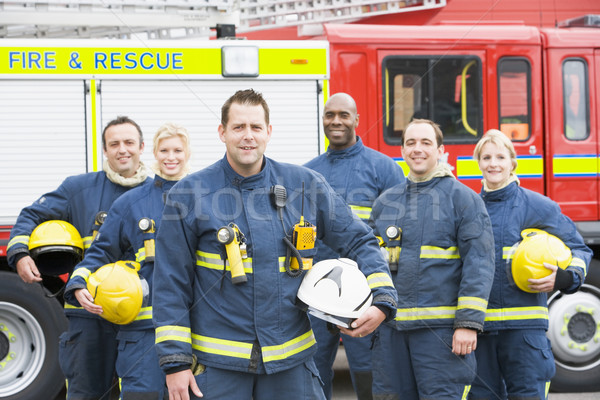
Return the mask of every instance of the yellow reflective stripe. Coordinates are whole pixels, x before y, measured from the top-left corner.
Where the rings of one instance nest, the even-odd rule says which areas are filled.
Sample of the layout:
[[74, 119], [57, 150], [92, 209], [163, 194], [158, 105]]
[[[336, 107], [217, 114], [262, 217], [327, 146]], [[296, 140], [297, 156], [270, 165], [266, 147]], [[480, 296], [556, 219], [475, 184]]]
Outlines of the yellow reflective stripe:
[[367, 279], [370, 288], [372, 289], [380, 287], [394, 287], [393, 282], [390, 276], [386, 273], [373, 273], [368, 276]]
[[92, 236], [88, 236], [83, 238], [84, 249], [88, 249], [93, 241], [93, 237]]
[[19, 235], [14, 237], [8, 242], [7, 249], [16, 244], [23, 244], [28, 246], [29, 239], [30, 237], [26, 235]]
[[207, 353], [220, 355], [237, 358], [250, 359], [253, 345], [252, 343], [248, 343], [207, 337], [195, 334], [192, 334], [192, 347], [197, 350]]
[[470, 391], [471, 387], [471, 385], [466, 385], [464, 388], [463, 394], [461, 400], [466, 400]]
[[597, 156], [594, 154], [580, 154], [576, 155], [554, 155], [552, 161], [553, 171], [554, 177], [596, 177], [598, 173], [598, 169]]
[[549, 398], [548, 397], [550, 387], [551, 383], [551, 381], [547, 381], [545, 385], [545, 399]]
[[502, 258], [506, 260], [507, 259], [511, 259], [513, 255], [516, 250], [516, 247], [514, 246], [510, 247], [503, 247], [502, 250], [503, 251]]
[[152, 307], [150, 306], [148, 307], [142, 307], [140, 311], [135, 319], [135, 321], [143, 320], [152, 319]]
[[87, 282], [91, 272], [89, 269], [85, 268], [77, 268], [73, 273], [71, 276], [71, 279], [78, 276], [81, 277]]
[[447, 248], [446, 249], [434, 246], [421, 246], [421, 251], [420, 258], [445, 259], [459, 259], [460, 255], [458, 252], [458, 247], [455, 246]]
[[539, 306], [533, 306], [531, 307], [520, 307], [497, 309], [487, 309], [486, 314], [485, 321], [506, 321], [515, 320], [538, 319], [548, 319], [548, 311], [547, 307]]
[[[196, 253], [196, 262], [197, 266], [218, 270], [224, 270], [223, 261], [219, 254], [210, 253], [197, 250]], [[243, 259], [244, 271], [247, 273], [253, 273], [252, 262], [252, 258]], [[230, 272], [230, 266], [228, 260], [225, 263], [225, 270]]]
[[413, 308], [397, 309], [395, 320], [400, 321], [409, 321], [425, 319], [450, 319], [455, 317], [456, 307], [452, 306], [444, 306], [440, 307], [433, 307]]
[[192, 342], [191, 336], [191, 329], [188, 327], [180, 326], [166, 325], [155, 328], [155, 332], [156, 338], [154, 343], [160, 343], [164, 341], [171, 340], [182, 342], [189, 344]]
[[367, 207], [354, 205], [349, 205], [354, 214], [362, 220], [367, 220], [370, 218], [372, 209], [371, 207]]
[[136, 261], [142, 263], [140, 262], [144, 261], [146, 256], [145, 251], [145, 247], [143, 247], [139, 249], [137, 253], [136, 251]]
[[484, 299], [475, 297], [459, 297], [458, 300], [457, 310], [464, 309], [471, 309], [479, 311], [484, 312], [486, 311], [488, 302]]
[[80, 307], [72, 305], [66, 302], [65, 301], [63, 308], [66, 309], [79, 309], [83, 310], [83, 307]]
[[573, 257], [571, 262], [570, 265], [570, 266], [579, 267], [583, 269], [584, 276], [586, 276], [587, 272], [586, 264], [584, 260], [580, 258], [576, 257]]
[[262, 348], [263, 356], [263, 362], [267, 362], [279, 360], [287, 358], [304, 350], [316, 344], [316, 342], [312, 329], [304, 334], [298, 337], [284, 343], [284, 344], [272, 346], [266, 346]]

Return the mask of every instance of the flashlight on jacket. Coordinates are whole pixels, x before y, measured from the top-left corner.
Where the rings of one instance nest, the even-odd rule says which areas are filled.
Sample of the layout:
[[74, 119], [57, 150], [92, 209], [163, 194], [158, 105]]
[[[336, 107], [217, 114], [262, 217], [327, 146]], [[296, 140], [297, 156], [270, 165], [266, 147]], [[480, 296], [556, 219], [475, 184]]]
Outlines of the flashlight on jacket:
[[234, 224], [232, 224], [220, 228], [217, 232], [217, 240], [225, 246], [228, 261], [230, 266], [232, 282], [234, 284], [239, 284], [247, 281], [247, 277], [245, 273], [242, 258], [242, 252], [240, 246], [241, 240], [240, 242], [241, 233], [238, 227]]
[[155, 242], [154, 238], [155, 228], [155, 223], [152, 219], [144, 217], [139, 220], [138, 225], [139, 229], [144, 233], [144, 243], [145, 257], [145, 261], [149, 262], [153, 262], [155, 258]]
[[398, 263], [400, 251], [400, 245], [402, 234], [402, 229], [394, 225], [387, 227], [385, 233], [388, 239], [388, 243], [387, 247], [388, 253], [388, 260], [390, 271], [398, 271]]
[[96, 237], [97, 235], [101, 225], [103, 224], [107, 216], [107, 212], [105, 211], [99, 211], [95, 216], [94, 221], [94, 225], [92, 237], [92, 242]]

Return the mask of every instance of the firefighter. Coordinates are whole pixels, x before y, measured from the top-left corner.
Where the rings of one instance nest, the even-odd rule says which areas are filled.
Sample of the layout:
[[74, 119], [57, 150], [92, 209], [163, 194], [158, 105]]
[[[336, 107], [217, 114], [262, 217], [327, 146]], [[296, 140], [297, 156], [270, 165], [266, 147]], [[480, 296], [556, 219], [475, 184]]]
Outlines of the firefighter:
[[[323, 128], [329, 143], [327, 152], [308, 162], [305, 166], [321, 173], [332, 187], [350, 206], [358, 217], [366, 223], [368, 222], [373, 201], [385, 190], [405, 181], [403, 170], [391, 158], [365, 146], [360, 138], [356, 134], [356, 129], [359, 123], [359, 117], [354, 99], [346, 93], [336, 93], [329, 98], [325, 105], [323, 117]], [[326, 321], [310, 316], [311, 323], [317, 342], [317, 350], [315, 361], [324, 384], [324, 390], [327, 400], [332, 398], [333, 366], [341, 336], [348, 360], [353, 384], [358, 400], [372, 399], [371, 346], [371, 335], [363, 338], [355, 338], [340, 334], [338, 329], [328, 329]], [[318, 240], [315, 262], [341, 256]]]
[[318, 173], [303, 167], [276, 162], [263, 155], [271, 135], [268, 105], [260, 93], [248, 88], [237, 92], [222, 105], [219, 137], [226, 147], [226, 156], [207, 168], [183, 179], [170, 191], [157, 239], [157, 258], [154, 273], [154, 318], [157, 348], [161, 365], [166, 373], [170, 398], [189, 400], [188, 387], [195, 398], [212, 399], [276, 399], [325, 399], [313, 357], [316, 342], [305, 310], [294, 302], [305, 271], [311, 267], [316, 236], [339, 253], [356, 261], [368, 279], [373, 293], [373, 303], [348, 331], [354, 336], [366, 336], [395, 310], [396, 296], [385, 260], [381, 254], [377, 240], [368, 226], [353, 218], [351, 210]]
[[[515, 149], [511, 141], [500, 131], [490, 129], [478, 143], [473, 152], [483, 176], [481, 195], [490, 216], [495, 240], [495, 258], [496, 270], [487, 310], [484, 328], [484, 334], [480, 337], [476, 354], [478, 369], [477, 377], [472, 386], [470, 399], [507, 398], [528, 398], [543, 399], [547, 398], [550, 380], [554, 374], [555, 368], [551, 346], [545, 332], [548, 328], [547, 293], [558, 289], [566, 294], [576, 292], [583, 282], [593, 253], [584, 243], [573, 222], [561, 212], [559, 206], [553, 201], [544, 196], [519, 186], [519, 180], [514, 172], [517, 165]], [[522, 231], [536, 228], [561, 239], [573, 255], [565, 270], [545, 262], [542, 267], [547, 269], [548, 277], [528, 280], [529, 285], [521, 290], [507, 273], [507, 250], [522, 239]], [[545, 254], [549, 253], [548, 249], [543, 249]], [[511, 275], [521, 272], [514, 270]]]
[[[144, 148], [142, 132], [137, 123], [127, 117], [120, 116], [108, 123], [101, 134], [105, 159], [102, 171], [69, 177], [55, 190], [44, 195], [31, 205], [22, 210], [12, 231], [7, 253], [9, 265], [16, 269], [20, 277], [27, 283], [40, 282], [42, 278], [35, 263], [29, 254], [28, 247], [29, 237], [36, 226], [47, 220], [63, 220], [72, 224], [83, 237], [85, 249], [89, 247], [96, 223], [96, 214], [107, 210], [118, 197], [132, 188], [149, 183], [145, 166], [139, 160]], [[116, 353], [116, 326], [98, 317], [92, 316], [80, 307], [75, 307], [65, 304], [65, 313], [68, 320], [68, 330], [60, 336], [59, 362], [68, 383], [67, 399], [99, 399], [110, 392], [114, 377]]]
[[438, 162], [444, 154], [443, 135], [438, 125], [429, 120], [417, 119], [410, 122], [403, 133], [402, 155], [410, 169], [406, 183], [395, 186], [382, 194], [373, 204], [372, 217], [376, 229], [388, 246], [400, 248], [396, 272], [392, 272], [399, 299], [397, 312], [393, 322], [381, 325], [374, 340], [373, 355], [373, 399], [464, 399], [475, 374], [476, 363], [474, 353], [477, 343], [477, 333], [482, 330], [487, 302], [493, 279], [493, 236], [489, 219], [483, 202], [476, 193], [455, 179], [446, 163]]
[[[95, 303], [93, 298], [87, 288], [88, 277], [103, 265], [126, 258], [132, 248], [135, 254], [135, 260], [141, 264], [139, 274], [147, 283], [151, 294], [155, 252], [155, 234], [160, 224], [166, 194], [177, 181], [189, 172], [190, 145], [187, 131], [184, 127], [171, 123], [166, 123], [159, 128], [153, 139], [153, 152], [157, 162], [152, 167], [155, 176], [153, 183], [130, 191], [118, 199], [109, 210], [108, 215], [97, 236], [82, 262], [77, 267], [65, 290], [65, 299], [70, 303], [79, 306], [94, 314], [102, 315], [102, 307]], [[119, 346], [116, 364], [117, 373], [121, 380], [121, 391], [124, 398], [134, 394], [143, 395], [143, 399], [162, 399], [165, 388], [165, 376], [158, 364], [158, 360], [154, 346], [154, 331], [152, 321], [152, 304], [144, 304], [137, 318], [131, 323], [120, 326], [117, 337]]]

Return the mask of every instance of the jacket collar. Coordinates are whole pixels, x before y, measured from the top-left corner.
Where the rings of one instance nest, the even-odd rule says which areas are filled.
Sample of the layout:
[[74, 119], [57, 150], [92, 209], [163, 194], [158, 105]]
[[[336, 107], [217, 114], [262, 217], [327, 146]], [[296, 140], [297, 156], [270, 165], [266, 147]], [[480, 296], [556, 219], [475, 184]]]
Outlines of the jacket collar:
[[327, 157], [331, 159], [345, 158], [354, 156], [360, 153], [364, 149], [364, 145], [360, 137], [356, 136], [357, 140], [355, 144], [345, 149], [341, 150], [334, 150], [328, 149], [326, 153]]
[[518, 181], [514, 181], [509, 184], [501, 189], [490, 191], [481, 190], [481, 194], [482, 198], [486, 201], [502, 201], [510, 198], [515, 196], [519, 186]]
[[257, 174], [247, 177], [242, 176], [233, 170], [227, 159], [226, 154], [221, 160], [221, 167], [223, 168], [226, 178], [233, 186], [249, 188], [259, 187], [266, 183], [267, 177], [269, 174], [271, 164], [271, 160], [264, 156], [261, 171]]

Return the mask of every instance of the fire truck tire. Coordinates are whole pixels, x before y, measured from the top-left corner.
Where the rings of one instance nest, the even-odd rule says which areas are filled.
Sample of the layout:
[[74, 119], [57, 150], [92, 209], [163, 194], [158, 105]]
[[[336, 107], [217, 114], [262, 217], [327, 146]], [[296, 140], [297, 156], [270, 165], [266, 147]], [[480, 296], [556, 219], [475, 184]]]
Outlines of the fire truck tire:
[[568, 295], [564, 295], [557, 291], [549, 298], [549, 325], [548, 336], [551, 340], [556, 366], [556, 373], [551, 383], [551, 390], [555, 392], [594, 392], [600, 390], [600, 260], [593, 259], [588, 273], [584, 283], [578, 292]]
[[65, 380], [58, 363], [58, 337], [67, 328], [67, 321], [61, 305], [56, 299], [45, 296], [46, 291], [40, 284], [25, 284], [15, 272], [0, 271], [0, 399], [7, 400], [49, 399], [55, 398], [64, 385]]

